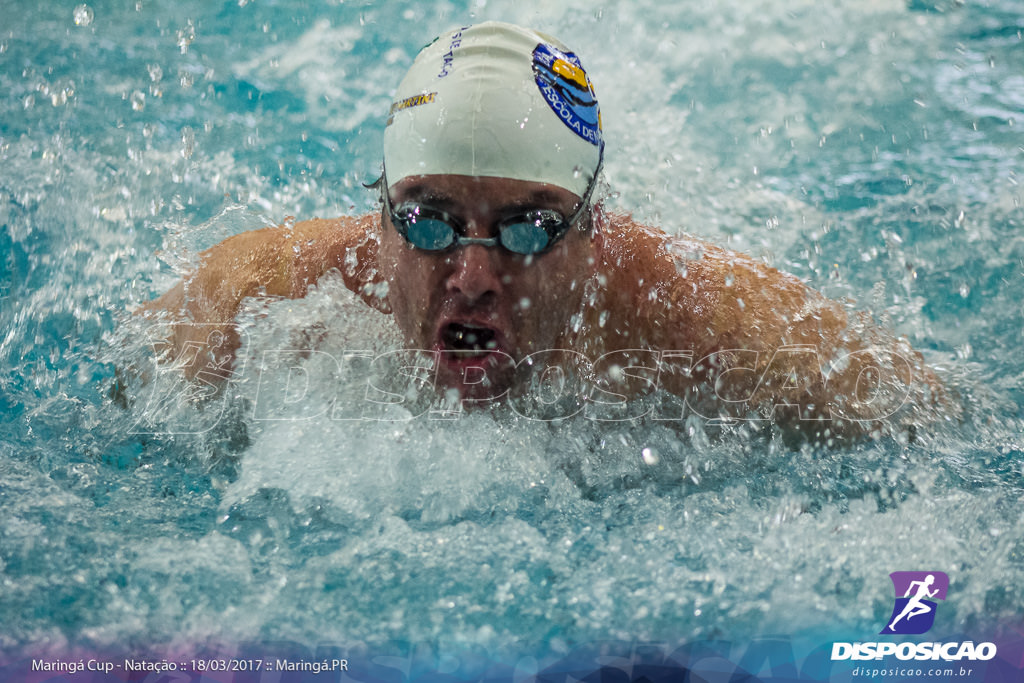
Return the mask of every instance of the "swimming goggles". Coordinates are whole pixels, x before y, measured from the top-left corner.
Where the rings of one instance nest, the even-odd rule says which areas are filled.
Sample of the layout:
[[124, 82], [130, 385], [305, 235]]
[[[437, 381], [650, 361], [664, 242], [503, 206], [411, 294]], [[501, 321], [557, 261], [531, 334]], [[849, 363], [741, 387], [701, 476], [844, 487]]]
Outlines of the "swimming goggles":
[[382, 192], [384, 207], [397, 231], [411, 246], [426, 251], [439, 252], [470, 245], [500, 246], [511, 252], [522, 255], [537, 255], [549, 250], [575, 225], [580, 221], [589, 206], [600, 168], [599, 164], [580, 203], [570, 216], [566, 217], [556, 211], [548, 209], [535, 209], [500, 220], [496, 223], [497, 236], [488, 238], [471, 238], [464, 235], [464, 222], [447, 212], [412, 201], [393, 206], [389, 195], [386, 174], [382, 178]]

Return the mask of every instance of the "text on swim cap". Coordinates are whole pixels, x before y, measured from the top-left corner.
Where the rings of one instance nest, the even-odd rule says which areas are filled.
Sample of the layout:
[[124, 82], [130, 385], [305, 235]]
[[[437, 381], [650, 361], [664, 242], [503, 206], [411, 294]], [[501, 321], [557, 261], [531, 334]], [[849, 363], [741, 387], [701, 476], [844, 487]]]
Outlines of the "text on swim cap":
[[442, 78], [446, 77], [450, 72], [452, 64], [454, 60], [454, 50], [460, 46], [463, 32], [467, 26], [452, 35], [451, 41], [448, 52], [442, 56], [442, 65], [437, 77]]
[[431, 103], [435, 101], [438, 92], [432, 92], [409, 97], [393, 103], [389, 111], [389, 116], [387, 122], [388, 126], [392, 122], [395, 113], [409, 108]]

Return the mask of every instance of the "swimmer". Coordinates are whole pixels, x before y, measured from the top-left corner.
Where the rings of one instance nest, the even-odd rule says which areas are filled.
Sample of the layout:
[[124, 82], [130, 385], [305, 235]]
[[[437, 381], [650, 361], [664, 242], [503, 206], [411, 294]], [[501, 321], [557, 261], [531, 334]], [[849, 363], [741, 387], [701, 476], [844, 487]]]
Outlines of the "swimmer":
[[[598, 103], [589, 75], [569, 48], [546, 35], [505, 23], [488, 22], [444, 34], [422, 50], [397, 89], [384, 131], [382, 176], [373, 188], [380, 192], [381, 212], [357, 217], [317, 218], [238, 234], [203, 252], [197, 269], [165, 294], [141, 307], [140, 314], [179, 322], [167, 348], [171, 357], [191, 344], [203, 345], [213, 324], [233, 354], [241, 342], [233, 320], [247, 296], [301, 298], [331, 270], [368, 305], [391, 316], [408, 347], [436, 353], [436, 386], [467, 399], [499, 398], [520, 380], [525, 357], [548, 350], [568, 350], [567, 358], [614, 359], [606, 367], [627, 369], [638, 363], [657, 373], [657, 386], [685, 399], [710, 418], [742, 419], [747, 410], [818, 436], [864, 433], [878, 428], [878, 395], [895, 396], [914, 422], [929, 420], [946, 400], [940, 382], [909, 345], [787, 275], [753, 258], [690, 237], [673, 236], [604, 207], [597, 190], [605, 151]], [[606, 396], [627, 397], [641, 394], [653, 384], [628, 371], [603, 379]], [[683, 370], [672, 369], [666, 358], [685, 360]], [[191, 373], [208, 361], [196, 359]]]
[[910, 598], [904, 608], [888, 627], [888, 631], [893, 631], [896, 624], [905, 617], [908, 621], [914, 617], [931, 612], [933, 608], [927, 604], [923, 603], [923, 599], [933, 597], [939, 592], [938, 588], [932, 591], [928, 591], [935, 581], [935, 575], [929, 574], [924, 580], [911, 582], [904, 597]]

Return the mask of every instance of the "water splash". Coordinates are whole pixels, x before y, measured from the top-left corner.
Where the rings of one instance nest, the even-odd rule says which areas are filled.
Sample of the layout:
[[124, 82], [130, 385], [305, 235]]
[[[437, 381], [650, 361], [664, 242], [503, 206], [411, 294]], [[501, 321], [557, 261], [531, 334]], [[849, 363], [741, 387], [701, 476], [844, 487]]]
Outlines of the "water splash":
[[89, 26], [94, 21], [94, 11], [87, 5], [83, 4], [75, 7], [73, 13], [74, 22], [76, 26]]
[[[713, 425], [690, 414], [673, 423], [642, 418], [602, 427], [583, 417], [543, 423], [506, 412], [440, 413], [390, 422], [331, 419], [338, 402], [365, 401], [365, 387], [330, 359], [398, 349], [393, 328], [330, 278], [302, 302], [253, 301], [241, 318], [247, 338], [230, 392], [179, 400], [183, 384], [167, 374], [145, 383], [129, 370], [153, 370], [151, 340], [126, 310], [173, 285], [205, 248], [232, 234], [297, 216], [361, 213], [375, 206], [359, 184], [378, 169], [379, 123], [392, 81], [424, 39], [458, 21], [459, 8], [409, 6], [419, 25], [395, 24], [402, 12], [339, 3], [310, 18], [255, 3], [221, 6], [186, 2], [184, 7], [73, 16], [78, 29], [52, 37], [38, 26], [69, 24], [66, 7], [18, 14], [0, 43], [0, 59], [33, 67], [0, 70], [0, 155], [8, 171], [0, 182], [0, 361], [0, 476], [5, 514], [0, 522], [0, 603], [18, 605], [0, 636], [0, 651], [43, 640], [57, 644], [182, 643], [263, 638], [372, 643], [404, 638], [504, 647], [534, 642], [556, 651], [596, 638], [709, 638], [791, 630], [876, 632], [892, 606], [884, 578], [895, 564], [940, 566], [958, 581], [948, 622], [964, 628], [1017, 618], [1022, 610], [1021, 431], [1021, 207], [1013, 177], [1021, 159], [1012, 114], [1020, 63], [1019, 29], [1002, 4], [920, 15], [898, 6], [839, 6], [721, 3], [703, 8], [629, 3], [593, 19], [526, 3], [509, 19], [544, 17], [586, 57], [604, 104], [614, 204], [764, 257], [835, 295], [854, 297], [912, 339], [959, 395], [965, 418], [904, 442], [882, 439], [840, 449], [790, 448], [773, 430], [742, 423]], [[309, 419], [259, 420], [260, 385], [276, 384]], [[284, 349], [302, 352], [274, 367], [264, 354]], [[824, 44], [819, 40], [825, 24], [849, 27]], [[665, 415], [678, 407], [671, 396], [653, 396]], [[163, 406], [156, 420], [139, 424], [153, 405]]]

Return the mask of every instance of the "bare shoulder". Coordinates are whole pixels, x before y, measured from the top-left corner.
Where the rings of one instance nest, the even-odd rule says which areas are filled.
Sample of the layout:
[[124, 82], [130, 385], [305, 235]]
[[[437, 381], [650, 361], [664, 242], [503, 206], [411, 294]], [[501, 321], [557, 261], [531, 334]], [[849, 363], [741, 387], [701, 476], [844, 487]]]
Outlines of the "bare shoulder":
[[228, 238], [201, 253], [197, 268], [166, 293], [140, 307], [139, 313], [169, 311], [177, 317], [197, 322], [223, 323], [232, 320], [243, 298], [259, 295], [292, 298], [302, 297], [325, 273], [333, 269], [339, 270], [352, 291], [363, 292], [376, 271], [376, 218], [370, 215], [359, 217], [343, 217], [328, 219], [314, 219], [298, 222], [286, 221], [281, 225], [243, 232]]
[[373, 214], [358, 217], [316, 218], [292, 224], [288, 223], [275, 229], [280, 232], [280, 252], [289, 263], [291, 298], [303, 296], [311, 285], [316, 283], [326, 272], [335, 269], [340, 272], [348, 288], [365, 296], [367, 288], [377, 279], [377, 252], [379, 228], [379, 219]]
[[[714, 380], [713, 398], [723, 399], [728, 406], [756, 407], [782, 405], [803, 406], [795, 422], [801, 429], [813, 427], [816, 418], [841, 416], [843, 425], [831, 425], [831, 434], [868, 432], [899, 410], [901, 418], [891, 420], [890, 428], [929, 422], [956, 411], [938, 378], [906, 340], [874, 324], [869, 314], [852, 312], [846, 304], [827, 298], [791, 274], [784, 273], [755, 258], [687, 236], [676, 236], [639, 224], [625, 216], [610, 216], [605, 223], [602, 274], [608, 286], [608, 310], [617, 312], [614, 327], [632, 331], [617, 340], [634, 348], [689, 351], [696, 362], [694, 378]], [[688, 392], [685, 377], [676, 389]], [[893, 397], [889, 402], [876, 400], [878, 396]]]
[[638, 318], [636, 322], [643, 331], [645, 345], [690, 349], [708, 352], [725, 345], [756, 348], [765, 344], [805, 343], [820, 336], [823, 331], [845, 326], [847, 321], [841, 305], [826, 299], [796, 278], [750, 256], [721, 247], [689, 235], [670, 235], [658, 229], [643, 225], [624, 215], [608, 216], [603, 250], [607, 269], [615, 289]]
[[[197, 267], [163, 295], [140, 306], [135, 312], [143, 317], [159, 319], [172, 324], [168, 331], [166, 348], [160, 351], [168, 358], [178, 358], [186, 348], [205, 349], [184, 365], [185, 373], [189, 377], [209, 365], [210, 339], [216, 336], [224, 341], [216, 346], [230, 358], [241, 343], [234, 322], [243, 300], [256, 296], [300, 298], [328, 271], [339, 270], [348, 288], [358, 293], [370, 304], [382, 308], [373, 286], [376, 275], [376, 218], [371, 216], [308, 220], [300, 222], [287, 221], [281, 225], [243, 232], [228, 238], [201, 253]], [[224, 364], [221, 358], [213, 363], [220, 368]]]

